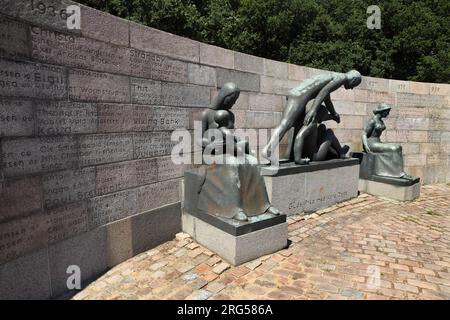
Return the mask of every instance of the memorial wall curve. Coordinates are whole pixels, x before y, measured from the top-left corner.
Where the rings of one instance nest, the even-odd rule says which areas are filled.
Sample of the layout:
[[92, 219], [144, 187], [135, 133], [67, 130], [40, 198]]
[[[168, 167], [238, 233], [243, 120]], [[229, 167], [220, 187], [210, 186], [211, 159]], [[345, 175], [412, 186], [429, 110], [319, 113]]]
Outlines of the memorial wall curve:
[[[81, 5], [81, 29], [68, 29], [65, 13], [67, 6], [77, 3], [65, 0], [0, 1], [0, 298], [55, 298], [67, 293], [67, 268], [71, 265], [79, 266], [83, 283], [87, 283], [120, 262], [171, 239], [181, 228], [181, 183], [184, 170], [191, 165], [175, 165], [169, 156], [175, 143], [171, 139], [172, 131], [180, 129], [193, 130], [193, 121], [201, 110], [210, 104], [218, 89], [226, 82], [233, 81], [241, 88], [240, 97], [234, 109], [237, 128], [270, 129], [280, 121], [288, 91], [304, 79], [324, 71], [261, 58], [198, 42], [124, 20]], [[383, 140], [403, 144], [405, 171], [420, 178], [424, 184], [450, 181], [450, 85], [363, 77], [362, 84], [353, 90], [339, 89], [331, 95], [342, 123], [332, 126], [340, 141], [349, 145], [353, 151], [361, 151], [360, 138], [362, 129], [377, 103], [393, 105]]]

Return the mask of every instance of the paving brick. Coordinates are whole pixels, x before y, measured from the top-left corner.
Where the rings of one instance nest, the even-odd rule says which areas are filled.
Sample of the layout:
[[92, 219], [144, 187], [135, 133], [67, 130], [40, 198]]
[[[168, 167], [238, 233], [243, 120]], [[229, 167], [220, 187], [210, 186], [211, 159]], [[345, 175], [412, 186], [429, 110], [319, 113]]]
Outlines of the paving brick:
[[206, 288], [206, 290], [215, 294], [216, 294], [222, 290], [226, 287], [223, 283], [216, 281], [217, 282], [210, 283]]
[[216, 274], [220, 274], [222, 273], [226, 270], [230, 268], [230, 265], [224, 262], [220, 263], [213, 268], [213, 272], [218, 273]]
[[[188, 243], [189, 238], [170, 241], [144, 255], [128, 260], [122, 269], [133, 269], [133, 278], [126, 277], [113, 268], [105, 277], [111, 277], [113, 284], [109, 284], [104, 277], [96, 282], [103, 285], [87, 289], [78, 297], [85, 299], [136, 298], [140, 299], [175, 298], [181, 299], [198, 297], [212, 299], [404, 299], [448, 299], [450, 288], [450, 277], [448, 272], [449, 252], [446, 248], [446, 243], [435, 239], [446, 239], [446, 229], [429, 226], [444, 224], [445, 215], [424, 214], [424, 208], [431, 208], [439, 213], [449, 205], [446, 195], [450, 187], [443, 184], [422, 186], [421, 197], [415, 201], [402, 204], [368, 196], [360, 197], [367, 200], [360, 203], [347, 203], [332, 211], [307, 220], [291, 219], [290, 234], [307, 227], [307, 232], [317, 230], [299, 244], [291, 243], [290, 248], [258, 259], [237, 267], [231, 267], [215, 255], [208, 256], [196, 242]], [[351, 206], [359, 204], [359, 215], [355, 215]], [[418, 223], [402, 219], [412, 215]], [[154, 289], [145, 292], [149, 285]], [[329, 244], [339, 242], [339, 246]], [[433, 241], [433, 247], [429, 245]]]
[[414, 293], [418, 293], [419, 292], [417, 287], [412, 285], [410, 285], [399, 283], [394, 283], [394, 288], [398, 290], [410, 292]]
[[434, 276], [435, 274], [436, 273], [432, 270], [426, 269], [424, 268], [414, 267], [412, 268], [414, 273], [416, 273], [421, 274]]

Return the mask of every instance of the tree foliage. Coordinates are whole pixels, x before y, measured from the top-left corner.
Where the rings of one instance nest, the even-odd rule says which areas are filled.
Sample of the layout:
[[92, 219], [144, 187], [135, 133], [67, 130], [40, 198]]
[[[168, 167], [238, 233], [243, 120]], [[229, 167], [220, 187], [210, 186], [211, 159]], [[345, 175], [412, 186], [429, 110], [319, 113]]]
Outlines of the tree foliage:
[[381, 8], [382, 30], [367, 28], [366, 21], [369, 15], [366, 11], [372, 1], [360, 0], [99, 0], [80, 0], [79, 2], [130, 20], [196, 40], [263, 57], [312, 67], [344, 72], [352, 68], [360, 70], [362, 74], [378, 77], [433, 82], [450, 82], [450, 0], [378, 0], [377, 5]]

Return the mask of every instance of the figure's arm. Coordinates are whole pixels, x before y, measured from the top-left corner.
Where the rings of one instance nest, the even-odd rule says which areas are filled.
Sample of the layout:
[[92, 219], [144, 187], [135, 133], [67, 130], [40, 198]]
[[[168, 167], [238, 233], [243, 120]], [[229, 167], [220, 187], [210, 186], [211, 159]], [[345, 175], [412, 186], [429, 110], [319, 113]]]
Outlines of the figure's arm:
[[196, 142], [199, 146], [204, 147], [206, 147], [210, 142], [206, 137], [205, 139], [204, 135], [208, 128], [208, 110], [206, 110], [202, 112], [201, 117], [202, 124], [201, 131], [202, 132], [201, 136]]
[[[334, 114], [336, 113], [329, 97], [330, 93], [336, 90], [342, 86], [346, 81], [345, 77], [341, 77], [333, 79], [329, 82], [321, 89], [319, 93], [314, 100], [313, 106], [311, 108], [311, 112], [305, 118], [304, 124], [307, 125], [314, 121], [317, 113], [317, 111], [321, 104], [325, 102], [326, 106], [329, 111]], [[326, 103], [327, 96], [331, 105]]]
[[371, 119], [367, 124], [363, 130], [361, 136], [363, 147], [365, 151], [369, 153], [371, 152], [369, 147], [368, 144], [368, 138], [371, 134], [375, 123], [373, 119]]
[[330, 93], [325, 97], [324, 102], [326, 107], [329, 112], [332, 116], [334, 116], [338, 115], [335, 109], [330, 96]]

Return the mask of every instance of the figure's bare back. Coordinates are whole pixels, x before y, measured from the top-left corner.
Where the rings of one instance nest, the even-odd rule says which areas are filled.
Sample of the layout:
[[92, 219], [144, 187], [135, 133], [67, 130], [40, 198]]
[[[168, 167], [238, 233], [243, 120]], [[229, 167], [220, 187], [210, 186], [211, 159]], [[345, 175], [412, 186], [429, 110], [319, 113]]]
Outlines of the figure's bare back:
[[326, 72], [304, 80], [297, 86], [290, 90], [289, 94], [292, 96], [300, 96], [306, 93], [313, 93], [314, 91], [315, 95], [327, 84], [335, 78], [339, 74], [331, 72]]

